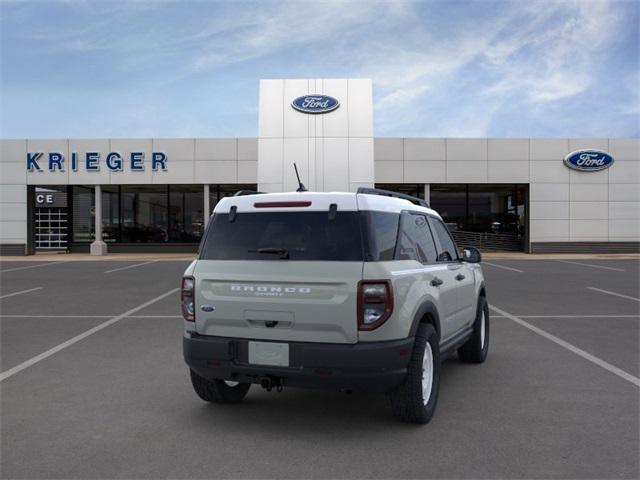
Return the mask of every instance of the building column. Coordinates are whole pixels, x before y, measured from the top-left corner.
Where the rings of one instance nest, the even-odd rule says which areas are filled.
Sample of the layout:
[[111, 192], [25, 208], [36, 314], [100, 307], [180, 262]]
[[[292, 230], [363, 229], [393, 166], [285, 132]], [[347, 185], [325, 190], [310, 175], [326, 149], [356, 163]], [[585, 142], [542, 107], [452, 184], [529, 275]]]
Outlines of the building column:
[[430, 204], [430, 184], [424, 184], [424, 199], [429, 206]]
[[28, 255], [35, 255], [36, 236], [35, 221], [36, 216], [35, 205], [35, 185], [27, 185], [27, 201], [26, 199], [27, 207], [27, 238], [25, 254]]
[[204, 206], [203, 213], [204, 211], [203, 225], [205, 229], [208, 224], [208, 223], [210, 215], [210, 185], [208, 184], [204, 184]]
[[94, 225], [95, 237], [94, 241], [90, 247], [90, 254], [95, 255], [102, 256], [107, 254], [107, 245], [102, 239], [102, 210], [101, 185], [95, 185], [95, 200], [94, 215], [95, 227]]

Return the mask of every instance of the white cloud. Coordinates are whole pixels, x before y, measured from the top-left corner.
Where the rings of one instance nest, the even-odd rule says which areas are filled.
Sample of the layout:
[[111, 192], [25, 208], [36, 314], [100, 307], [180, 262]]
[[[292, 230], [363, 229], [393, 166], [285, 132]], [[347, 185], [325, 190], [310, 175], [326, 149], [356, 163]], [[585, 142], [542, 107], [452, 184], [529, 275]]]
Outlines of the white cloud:
[[[416, 30], [413, 50], [404, 43], [387, 44], [385, 57], [376, 59], [379, 66], [369, 69], [377, 87], [382, 93], [376, 105], [376, 115], [390, 118], [379, 120], [384, 129], [394, 130], [396, 119], [410, 126], [415, 117], [406, 111], [406, 104], [423, 96], [450, 96], [449, 110], [463, 128], [451, 126], [452, 131], [460, 130], [472, 134], [486, 134], [494, 115], [508, 102], [526, 102], [532, 106], [564, 100], [586, 92], [592, 84], [597, 68], [597, 59], [605, 55], [617, 35], [621, 17], [616, 4], [608, 1], [575, 1], [570, 2], [546, 3], [532, 2], [512, 3], [486, 20], [471, 24], [468, 30], [446, 40], [427, 40], [427, 32]], [[465, 84], [467, 75], [476, 94], [472, 105], [456, 105], [455, 91]], [[391, 112], [396, 107], [399, 113]]]
[[[498, 117], [517, 108], [526, 115], [587, 95], [598, 85], [598, 64], [607, 59], [621, 32], [625, 3], [603, 0], [472, 2], [461, 8], [460, 3], [395, 1], [314, 1], [245, 3], [217, 2], [193, 4], [199, 15], [190, 18], [188, 9], [179, 10], [181, 18], [158, 17], [174, 3], [150, 2], [90, 2], [83, 0], [70, 0], [67, 7], [91, 19], [72, 26], [47, 21], [22, 33], [44, 52], [64, 56], [82, 53], [82, 58], [100, 59], [105, 54], [114, 63], [113, 70], [126, 73], [132, 80], [139, 74], [145, 86], [164, 81], [177, 89], [182, 80], [215, 79], [236, 68], [258, 77], [265, 75], [259, 69], [271, 63], [283, 69], [282, 76], [332, 76], [369, 77], [374, 80], [375, 112], [377, 135], [407, 131], [417, 135], [486, 135]], [[631, 111], [637, 111], [638, 95], [629, 101]], [[230, 83], [216, 83], [217, 89], [234, 88]], [[147, 71], [163, 74], [145, 77]], [[619, 75], [617, 83], [629, 83]], [[35, 16], [37, 8], [27, 5]]]
[[397, 89], [386, 95], [377, 103], [377, 108], [396, 107], [405, 106], [425, 93], [429, 89], [429, 85], [420, 86], [409, 88], [405, 88]]
[[614, 4], [604, 1], [594, 0], [558, 4], [553, 8], [542, 10], [534, 20], [535, 28], [528, 28], [510, 38], [502, 39], [487, 51], [487, 57], [494, 62], [494, 68], [502, 80], [484, 90], [486, 94], [495, 93], [519, 95], [534, 103], [556, 101], [579, 94], [587, 90], [592, 83], [596, 63], [593, 59], [603, 53], [615, 37], [620, 18]]
[[[198, 69], [219, 67], [232, 63], [252, 60], [299, 47], [335, 45], [346, 38], [354, 38], [357, 31], [361, 36], [367, 34], [373, 23], [381, 19], [404, 18], [406, 14], [406, 6], [400, 2], [347, 2], [343, 0], [316, 2], [261, 3], [248, 11], [244, 10], [235, 13], [234, 18], [228, 18], [224, 30], [208, 27], [198, 36], [206, 41], [201, 53], [196, 55], [193, 64]], [[301, 59], [313, 63], [313, 55]], [[358, 44], [349, 45], [358, 52]]]

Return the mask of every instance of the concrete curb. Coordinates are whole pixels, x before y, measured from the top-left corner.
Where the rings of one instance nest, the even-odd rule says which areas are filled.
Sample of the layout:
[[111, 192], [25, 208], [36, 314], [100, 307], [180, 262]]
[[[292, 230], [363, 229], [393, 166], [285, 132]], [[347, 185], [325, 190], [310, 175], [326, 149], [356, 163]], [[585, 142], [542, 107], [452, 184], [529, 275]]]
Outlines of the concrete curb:
[[618, 259], [623, 260], [636, 260], [640, 259], [640, 254], [636, 253], [612, 254], [586, 254], [582, 253], [578, 254], [565, 253], [531, 254], [520, 252], [483, 252], [482, 254], [483, 258], [497, 260], [555, 260], [564, 259], [569, 260], [592, 259], [614, 260]]
[[105, 256], [92, 256], [87, 253], [61, 253], [59, 254], [39, 254], [28, 256], [0, 256], [0, 261], [44, 262], [51, 261], [59, 261], [63, 262], [74, 261], [166, 261], [191, 261], [196, 258], [196, 254], [187, 254], [167, 253], [163, 254], [153, 253], [124, 253], [108, 254]]
[[[0, 256], [0, 261], [42, 262], [47, 261], [152, 261], [190, 261], [196, 258], [196, 254], [174, 253], [115, 253], [104, 256], [92, 256], [87, 253], [59, 253], [55, 254], [45, 253], [29, 256]], [[485, 260], [557, 260], [561, 259], [572, 260], [598, 259], [609, 260], [640, 260], [640, 254], [633, 253], [629, 254], [570, 254], [566, 253], [550, 254], [531, 254], [520, 252], [485, 252], [481, 254]]]

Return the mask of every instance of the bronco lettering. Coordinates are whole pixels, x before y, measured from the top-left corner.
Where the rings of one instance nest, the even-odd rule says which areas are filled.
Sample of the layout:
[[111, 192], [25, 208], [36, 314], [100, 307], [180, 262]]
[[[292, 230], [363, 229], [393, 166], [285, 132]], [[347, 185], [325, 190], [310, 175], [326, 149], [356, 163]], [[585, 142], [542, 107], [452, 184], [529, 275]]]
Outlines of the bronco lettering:
[[242, 285], [231, 285], [231, 291], [240, 292], [248, 292], [271, 293], [311, 293], [311, 288], [307, 287], [293, 287], [271, 286], [264, 286]]

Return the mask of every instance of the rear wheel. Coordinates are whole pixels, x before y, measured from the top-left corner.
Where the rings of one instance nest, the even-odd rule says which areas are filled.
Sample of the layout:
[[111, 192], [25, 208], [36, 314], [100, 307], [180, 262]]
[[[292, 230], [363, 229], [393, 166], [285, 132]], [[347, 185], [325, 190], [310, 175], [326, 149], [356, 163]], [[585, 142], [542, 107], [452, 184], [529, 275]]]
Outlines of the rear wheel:
[[193, 387], [198, 396], [205, 401], [215, 403], [224, 403], [228, 404], [235, 403], [240, 403], [246, 395], [251, 385], [248, 383], [242, 383], [215, 379], [209, 380], [199, 375], [191, 369], [190, 374]]
[[438, 396], [440, 373], [439, 342], [438, 335], [431, 324], [421, 324], [416, 334], [415, 341], [405, 380], [402, 384], [387, 394], [394, 416], [399, 420], [412, 423], [425, 424], [429, 422], [435, 411]]
[[489, 313], [488, 304], [485, 297], [481, 296], [479, 299], [476, 317], [473, 328], [473, 332], [470, 338], [458, 350], [458, 355], [461, 361], [472, 363], [480, 363], [484, 362], [488, 354], [489, 340]]

